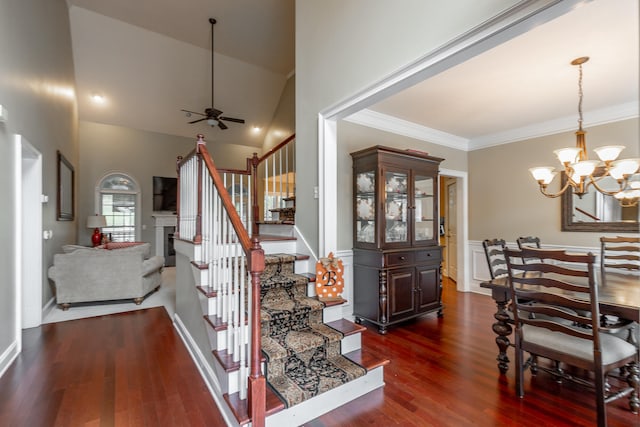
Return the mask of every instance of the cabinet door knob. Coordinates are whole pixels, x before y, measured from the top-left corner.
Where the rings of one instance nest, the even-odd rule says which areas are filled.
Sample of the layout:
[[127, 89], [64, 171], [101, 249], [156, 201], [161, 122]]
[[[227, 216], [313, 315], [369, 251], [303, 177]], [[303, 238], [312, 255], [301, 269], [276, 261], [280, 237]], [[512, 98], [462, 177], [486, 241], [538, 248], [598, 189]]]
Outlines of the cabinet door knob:
[[406, 260], [406, 257], [405, 256], [401, 256], [398, 258], [402, 261]]

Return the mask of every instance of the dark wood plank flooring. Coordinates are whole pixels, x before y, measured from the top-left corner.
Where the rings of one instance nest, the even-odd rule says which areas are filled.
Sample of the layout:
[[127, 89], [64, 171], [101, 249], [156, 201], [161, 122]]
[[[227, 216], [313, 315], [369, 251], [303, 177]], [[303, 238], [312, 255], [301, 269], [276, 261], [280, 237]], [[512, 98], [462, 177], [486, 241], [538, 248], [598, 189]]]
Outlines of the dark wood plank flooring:
[[[308, 423], [306, 427], [359, 426], [533, 426], [596, 426], [596, 414], [593, 391], [571, 383], [556, 384], [547, 373], [540, 372], [533, 380], [529, 373], [525, 374], [525, 396], [522, 400], [515, 396], [515, 385], [513, 348], [509, 350], [510, 368], [507, 375], [500, 375], [496, 363], [497, 348], [491, 328], [495, 306], [490, 297], [476, 294], [456, 292], [454, 282], [445, 279], [443, 299], [445, 305], [444, 318], [428, 315], [399, 327], [390, 328], [387, 335], [378, 335], [375, 327], [368, 325], [362, 339], [363, 347], [380, 352], [392, 361], [384, 369], [385, 386]], [[627, 397], [608, 404], [608, 427], [640, 426], [640, 417], [629, 411]]]
[[[24, 331], [23, 352], [0, 380], [0, 426], [224, 426], [224, 422], [188, 353], [174, 329], [164, 307], [48, 325]], [[498, 374], [495, 358], [497, 353], [491, 326], [495, 309], [491, 299], [482, 295], [456, 293], [455, 284], [445, 281], [445, 315], [442, 319], [429, 315], [390, 330], [386, 336], [378, 335], [370, 325], [363, 335], [363, 344], [370, 350], [376, 351], [392, 360], [385, 368], [385, 386], [306, 424], [307, 427], [354, 426], [595, 426], [595, 411], [592, 392], [570, 383], [558, 385], [542, 372], [534, 379], [527, 373], [524, 400], [515, 397], [513, 368], [504, 376]], [[629, 411], [626, 398], [608, 405], [609, 426], [640, 426], [640, 418]]]
[[40, 427], [46, 426], [219, 426], [226, 425], [197, 369], [164, 308], [160, 307], [126, 313], [44, 325], [23, 331], [23, 352], [0, 380], [0, 426]]

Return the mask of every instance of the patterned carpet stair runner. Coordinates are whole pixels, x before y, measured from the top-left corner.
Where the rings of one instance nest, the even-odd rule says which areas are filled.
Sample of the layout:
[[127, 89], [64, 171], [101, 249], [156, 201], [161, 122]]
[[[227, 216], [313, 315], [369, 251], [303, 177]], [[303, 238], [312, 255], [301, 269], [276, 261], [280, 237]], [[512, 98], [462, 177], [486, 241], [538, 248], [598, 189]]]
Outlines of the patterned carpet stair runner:
[[324, 304], [315, 299], [307, 296], [307, 278], [294, 273], [294, 256], [282, 254], [265, 255], [265, 270], [261, 278], [261, 305], [262, 350], [267, 359], [266, 377], [268, 383], [286, 404], [290, 407], [366, 374], [364, 368], [341, 355], [341, 344], [342, 334], [322, 323]]

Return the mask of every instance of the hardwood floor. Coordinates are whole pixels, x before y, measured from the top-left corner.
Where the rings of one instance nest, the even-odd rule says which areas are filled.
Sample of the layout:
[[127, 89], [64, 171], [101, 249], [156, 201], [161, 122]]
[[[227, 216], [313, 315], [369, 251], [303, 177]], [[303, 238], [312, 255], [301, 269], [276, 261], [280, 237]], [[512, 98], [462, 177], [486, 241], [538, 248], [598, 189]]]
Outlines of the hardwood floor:
[[[374, 327], [368, 325], [362, 339], [364, 346], [379, 351], [391, 360], [384, 370], [385, 386], [308, 423], [305, 427], [351, 426], [533, 426], [596, 426], [596, 412], [592, 390], [570, 383], [558, 384], [542, 371], [533, 380], [529, 372], [525, 376], [525, 395], [523, 399], [515, 397], [515, 385], [513, 349], [509, 350], [510, 368], [507, 375], [500, 375], [496, 363], [497, 348], [491, 328], [495, 306], [490, 297], [476, 294], [456, 292], [454, 283], [445, 279], [443, 299], [445, 306], [443, 319], [430, 314], [390, 330], [387, 335], [378, 335]], [[623, 398], [607, 405], [608, 426], [640, 426], [640, 417], [628, 411], [628, 398]]]
[[164, 308], [160, 307], [131, 312], [51, 324], [23, 331], [23, 352], [0, 380], [0, 426], [52, 426], [226, 426], [207, 388]]
[[[47, 325], [24, 331], [23, 352], [0, 380], [0, 426], [224, 426], [224, 422], [188, 353], [174, 329], [164, 307]], [[445, 281], [444, 318], [429, 315], [390, 330], [386, 336], [378, 335], [375, 328], [369, 325], [363, 336], [364, 345], [383, 354], [392, 361], [385, 368], [385, 386], [306, 424], [307, 427], [352, 426], [551, 426], [595, 426], [595, 408], [591, 391], [569, 383], [558, 385], [544, 372], [533, 379], [527, 373], [524, 400], [515, 397], [513, 366], [506, 376], [499, 375], [496, 364], [497, 349], [491, 329], [495, 309], [491, 298], [482, 295], [456, 293], [454, 284]], [[626, 398], [608, 405], [609, 426], [639, 426], [640, 418], [629, 411]]]

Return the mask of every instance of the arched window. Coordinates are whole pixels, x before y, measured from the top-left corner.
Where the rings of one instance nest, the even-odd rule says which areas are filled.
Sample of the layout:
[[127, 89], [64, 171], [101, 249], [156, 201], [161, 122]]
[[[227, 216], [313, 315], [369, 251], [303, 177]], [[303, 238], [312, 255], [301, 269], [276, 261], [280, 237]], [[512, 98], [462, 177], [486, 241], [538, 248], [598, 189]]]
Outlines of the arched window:
[[106, 217], [107, 227], [103, 228], [102, 232], [109, 236], [113, 242], [140, 241], [140, 188], [136, 181], [130, 176], [121, 172], [114, 172], [106, 175], [100, 180], [96, 188], [96, 211]]

